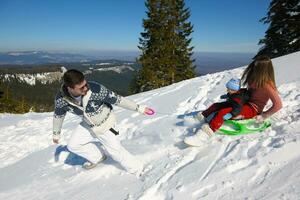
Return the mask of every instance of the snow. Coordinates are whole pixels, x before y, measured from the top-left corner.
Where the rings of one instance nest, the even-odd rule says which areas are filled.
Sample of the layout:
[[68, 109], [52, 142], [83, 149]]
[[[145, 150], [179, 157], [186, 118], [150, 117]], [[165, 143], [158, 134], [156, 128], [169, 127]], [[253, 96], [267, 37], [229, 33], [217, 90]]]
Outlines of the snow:
[[300, 12], [292, 11], [290, 12], [288, 12], [286, 13], [292, 17], [293, 16], [298, 16]]
[[112, 63], [97, 63], [96, 66], [101, 65], [99, 66], [106, 65], [110, 65]]
[[33, 54], [37, 54], [39, 52], [36, 51], [32, 51], [34, 52], [12, 52], [8, 53], [8, 55], [15, 56], [20, 56]]
[[291, 45], [295, 43], [300, 39], [298, 38], [293, 39], [291, 42], [288, 43]]
[[43, 84], [51, 83], [55, 81], [60, 79], [61, 75], [61, 73], [59, 72], [44, 72], [46, 73], [28, 74], [6, 74], [0, 75], [0, 78], [2, 78], [6, 81], [10, 81], [12, 79], [16, 79], [20, 81], [20, 82], [24, 82], [30, 85], [35, 85], [36, 83], [36, 81], [40, 81]]
[[148, 105], [158, 112], [152, 117], [139, 115], [133, 112], [117, 108], [119, 136], [124, 146], [140, 160], [144, 162], [149, 170], [143, 179], [138, 179], [133, 175], [126, 173], [119, 164], [109, 158], [96, 168], [88, 171], [82, 170], [81, 165], [84, 160], [67, 151], [66, 144], [73, 130], [74, 126], [80, 122], [80, 118], [71, 114], [67, 115], [62, 130], [64, 137], [59, 145], [54, 145], [51, 140], [52, 122], [52, 113], [29, 113], [22, 115], [0, 114], [0, 199], [99, 199], [103, 200], [122, 199], [162, 200], [169, 199], [179, 200], [195, 199], [300, 199], [300, 152], [298, 151], [300, 143], [300, 73], [300, 52], [273, 59], [275, 69], [277, 86], [283, 102], [283, 108], [273, 120], [272, 127], [261, 133], [233, 137], [217, 135], [203, 147], [188, 147], [182, 143], [182, 139], [193, 132], [199, 126], [194, 117], [196, 111], [204, 109], [212, 103], [219, 100], [219, 96], [225, 92], [225, 83], [232, 77], [240, 77], [244, 67], [207, 75], [184, 81], [162, 88], [128, 97], [138, 103]]
[[103, 68], [99, 68], [95, 70], [100, 71], [113, 71], [117, 73], [121, 73], [126, 70], [134, 71], [134, 69], [132, 67], [124, 65], [120, 65], [122, 66], [118, 66]]

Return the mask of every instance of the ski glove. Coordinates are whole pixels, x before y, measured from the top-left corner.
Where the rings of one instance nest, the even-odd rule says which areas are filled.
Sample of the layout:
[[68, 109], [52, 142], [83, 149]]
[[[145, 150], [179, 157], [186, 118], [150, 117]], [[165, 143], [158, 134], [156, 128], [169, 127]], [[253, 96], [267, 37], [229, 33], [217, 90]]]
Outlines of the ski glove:
[[224, 121], [225, 120], [229, 120], [228, 119], [232, 118], [232, 114], [231, 113], [227, 113], [227, 114], [223, 116]]
[[228, 97], [228, 95], [226, 94], [222, 95], [221, 94], [220, 99], [227, 99]]

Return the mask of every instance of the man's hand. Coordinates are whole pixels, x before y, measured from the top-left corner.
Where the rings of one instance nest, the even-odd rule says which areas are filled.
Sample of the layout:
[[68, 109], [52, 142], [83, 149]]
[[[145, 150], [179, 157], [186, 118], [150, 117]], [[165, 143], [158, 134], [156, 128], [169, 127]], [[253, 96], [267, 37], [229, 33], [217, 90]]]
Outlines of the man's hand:
[[151, 115], [155, 114], [155, 111], [152, 109], [146, 106], [142, 105], [138, 105], [137, 110], [139, 113], [146, 115]]
[[59, 139], [54, 139], [53, 137], [53, 143], [58, 144], [59, 143]]
[[53, 143], [58, 144], [60, 139], [60, 134], [58, 133], [53, 133], [52, 139], [53, 141]]

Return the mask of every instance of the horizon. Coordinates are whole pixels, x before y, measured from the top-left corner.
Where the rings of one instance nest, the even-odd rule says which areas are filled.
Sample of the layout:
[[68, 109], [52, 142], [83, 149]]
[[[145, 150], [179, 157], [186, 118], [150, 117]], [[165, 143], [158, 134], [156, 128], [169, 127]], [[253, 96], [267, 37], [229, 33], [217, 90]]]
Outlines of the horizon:
[[[146, 16], [146, 8], [143, 1], [139, 0], [134, 0], [102, 2], [93, 0], [88, 2], [51, 1], [45, 1], [29, 0], [25, 2], [20, 0], [0, 0], [0, 25], [2, 29], [0, 33], [0, 52], [23, 51], [74, 52], [86, 51], [87, 52], [100, 51], [123, 52], [138, 51], [138, 40], [142, 31], [143, 33], [142, 21]], [[254, 53], [261, 47], [258, 45], [259, 39], [264, 37], [267, 26], [258, 21], [266, 15], [270, 1], [264, 1], [256, 0], [249, 2], [242, 2], [235, 0], [228, 2], [224, 2], [219, 0], [211, 1], [199, 1], [185, 0], [186, 8], [189, 8], [191, 13], [189, 20], [194, 26], [191, 46], [195, 47], [195, 52], [219, 52], [230, 53], [234, 52], [247, 53]]]
[[[65, 50], [54, 50], [38, 49], [34, 49], [32, 50], [20, 50], [0, 51], [1, 54], [12, 53], [38, 52], [57, 53], [77, 54], [96, 53], [115, 53], [113, 52], [122, 53], [141, 53], [141, 51], [139, 50], [89, 50], [69, 50], [71, 51]], [[230, 53], [237, 54], [252, 54], [256, 53], [255, 51], [251, 52], [241, 52], [235, 51], [237, 52], [231, 51], [233, 52], [227, 51], [193, 51], [193, 53], [214, 53], [219, 54], [217, 53], [224, 54], [232, 54]]]
[[[211, 73], [243, 66], [249, 64], [255, 54], [256, 53], [232, 52], [194, 52], [192, 58], [195, 59], [194, 65], [196, 66], [196, 72], [203, 75], [204, 74]], [[77, 52], [77, 54], [71, 54], [69, 55], [74, 55], [83, 56], [90, 61], [113, 60], [117, 60], [131, 62], [135, 62], [139, 55], [140, 51], [120, 51], [116, 52], [106, 51], [100, 51], [102, 52], [96, 51], [98, 52], [88, 53], [87, 52], [83, 53]], [[52, 53], [47, 51], [14, 51], [12, 52], [0, 53], [0, 64], [3, 60], [5, 66], [5, 62], [13, 62], [12, 59], [21, 62], [22, 58], [31, 57], [31, 59], [37, 59], [37, 57], [32, 57], [34, 54], [24, 55], [5, 55], [10, 53], [29, 52], [39, 52]], [[46, 64], [48, 62], [44, 61], [36, 63], [34, 64], [38, 65], [42, 63]], [[68, 52], [64, 52], [64, 54], [69, 54]], [[43, 57], [42, 53], [39, 57]], [[77, 58], [77, 62], [81, 62], [78, 60]], [[18, 64], [16, 63], [10, 63], [13, 64]], [[55, 54], [60, 54], [58, 53], [54, 53]], [[26, 63], [22, 63], [22, 65]], [[76, 62], [75, 60], [72, 61]]]
[[[142, 52], [140, 51], [121, 51], [123, 50], [109, 51], [102, 50], [96, 51], [56, 51], [38, 50], [29, 50], [25, 51], [6, 51], [0, 52], [0, 54], [22, 53], [30, 53], [37, 52], [41, 53], [60, 54], [67, 54], [74, 55], [89, 56], [93, 58], [91, 59], [97, 59], [100, 57], [108, 57], [108, 59], [115, 59], [115, 57], [122, 56], [129, 56], [137, 58]], [[194, 57], [208, 55], [217, 55], [223, 57], [221, 56], [228, 55], [240, 55], [245, 56], [243, 55], [248, 55], [254, 56], [256, 52], [214, 52], [194, 51], [192, 56]], [[18, 55], [10, 55], [13, 56], [20, 56]]]

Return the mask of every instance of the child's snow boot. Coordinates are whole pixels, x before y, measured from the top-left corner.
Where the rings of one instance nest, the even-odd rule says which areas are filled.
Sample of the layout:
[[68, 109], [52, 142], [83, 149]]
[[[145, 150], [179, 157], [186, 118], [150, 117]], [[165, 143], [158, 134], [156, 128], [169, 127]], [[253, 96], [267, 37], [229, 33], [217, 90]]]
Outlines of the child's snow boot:
[[212, 131], [207, 123], [205, 123], [202, 127], [202, 128], [197, 131], [195, 135], [188, 137], [185, 138], [184, 141], [187, 144], [191, 146], [202, 146], [206, 144], [208, 144], [207, 143], [213, 134], [214, 132]]
[[202, 125], [201, 130], [205, 132], [206, 134], [210, 136], [210, 137], [214, 135], [214, 132], [210, 127], [208, 123], [206, 123]]
[[196, 117], [199, 121], [201, 123], [205, 123], [205, 119], [206, 119], [202, 114], [201, 112], [198, 112], [196, 116]]

